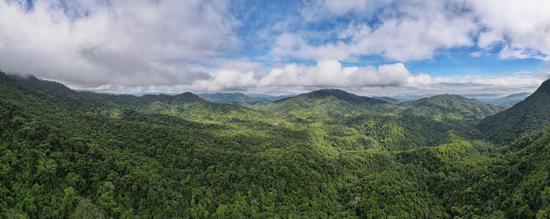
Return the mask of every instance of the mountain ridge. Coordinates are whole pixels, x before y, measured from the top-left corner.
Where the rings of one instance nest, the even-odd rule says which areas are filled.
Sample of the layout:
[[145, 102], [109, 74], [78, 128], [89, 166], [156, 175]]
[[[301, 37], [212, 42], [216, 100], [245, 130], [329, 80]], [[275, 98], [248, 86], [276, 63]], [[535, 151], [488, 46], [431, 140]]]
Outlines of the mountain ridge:
[[[82, 212], [93, 212], [96, 218], [142, 217], [224, 218], [275, 217], [323, 218], [330, 217], [355, 218], [422, 218], [428, 215], [437, 218], [529, 218], [550, 216], [548, 180], [550, 128], [544, 127], [512, 144], [494, 144], [476, 136], [471, 121], [478, 121], [487, 106], [456, 95], [442, 95], [402, 104], [368, 104], [352, 95], [336, 91], [321, 91], [279, 103], [272, 103], [251, 108], [214, 103], [202, 99], [193, 94], [133, 96], [101, 94], [69, 91], [57, 84], [38, 81], [18, 81], [0, 74], [0, 169], [0, 210], [0, 217], [32, 217], [37, 215], [48, 218], [78, 217]], [[527, 101], [532, 108], [547, 98], [547, 87], [543, 87]], [[539, 114], [533, 114], [533, 119], [544, 118]], [[480, 114], [466, 118], [468, 112]]]
[[487, 138], [499, 142], [508, 142], [517, 137], [525, 133], [531, 132], [543, 127], [550, 122], [550, 78], [542, 83], [536, 91], [524, 100], [516, 104], [512, 107], [504, 111], [488, 117], [484, 119], [479, 123], [478, 127]]
[[439, 120], [448, 120], [465, 119], [471, 122], [477, 122], [477, 121], [495, 113], [499, 112], [501, 108], [473, 99], [458, 95], [450, 94], [442, 94], [416, 100], [408, 101], [400, 103], [400, 105], [408, 108], [411, 113], [418, 115], [430, 116]]
[[279, 100], [273, 102], [278, 103], [298, 98], [314, 99], [318, 99], [332, 97], [339, 99], [351, 104], [376, 104], [389, 103], [385, 101], [378, 99], [362, 96], [356, 95], [343, 90], [337, 89], [321, 89], [291, 97], [286, 98]]

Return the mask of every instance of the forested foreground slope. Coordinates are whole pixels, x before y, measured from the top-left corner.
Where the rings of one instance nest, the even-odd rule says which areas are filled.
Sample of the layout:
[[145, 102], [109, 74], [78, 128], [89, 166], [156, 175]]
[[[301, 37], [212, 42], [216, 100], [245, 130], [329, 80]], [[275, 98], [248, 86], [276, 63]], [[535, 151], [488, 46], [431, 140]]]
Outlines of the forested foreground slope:
[[[386, 217], [413, 218], [491, 217], [498, 218], [545, 218], [550, 216], [550, 130], [545, 112], [550, 111], [550, 90], [541, 88], [523, 102], [508, 110], [498, 113], [499, 108], [458, 96], [446, 95], [397, 104], [354, 95], [338, 90], [322, 90], [262, 105], [248, 107], [208, 102], [191, 93], [176, 95], [117, 96], [74, 91], [58, 83], [31, 78], [20, 78], [0, 73], [0, 213], [1, 217], [42, 218], [124, 218], [133, 217], [188, 218], [235, 217], [382, 218]], [[492, 123], [510, 123], [509, 127], [527, 127], [511, 132], [491, 127]], [[523, 120], [511, 120], [506, 114], [525, 115], [537, 125], [530, 125]], [[493, 114], [487, 119], [478, 126], [480, 120]]]

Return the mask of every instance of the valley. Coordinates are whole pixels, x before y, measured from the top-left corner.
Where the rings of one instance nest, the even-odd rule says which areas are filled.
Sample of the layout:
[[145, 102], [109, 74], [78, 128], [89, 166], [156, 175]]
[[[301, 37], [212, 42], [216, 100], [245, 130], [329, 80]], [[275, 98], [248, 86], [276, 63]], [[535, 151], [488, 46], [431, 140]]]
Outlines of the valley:
[[191, 93], [172, 95], [115, 95], [74, 91], [60, 83], [0, 73], [0, 174], [0, 214], [8, 218], [65, 218], [86, 215], [96, 218], [170, 217], [185, 218], [328, 218], [546, 218], [550, 216], [550, 127], [550, 81], [544, 82], [537, 91], [510, 109], [457, 95], [438, 95], [410, 101], [387, 101], [382, 98], [363, 97], [337, 89], [323, 89], [295, 96], [269, 100], [245, 100], [245, 105], [211, 102]]

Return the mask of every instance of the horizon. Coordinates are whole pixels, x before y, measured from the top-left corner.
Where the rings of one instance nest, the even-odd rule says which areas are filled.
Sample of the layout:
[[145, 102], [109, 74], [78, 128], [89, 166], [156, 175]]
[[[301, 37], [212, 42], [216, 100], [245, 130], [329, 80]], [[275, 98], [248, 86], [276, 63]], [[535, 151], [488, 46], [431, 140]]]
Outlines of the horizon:
[[317, 0], [262, 2], [243, 0], [232, 0], [215, 2], [194, 0], [182, 1], [169, 0], [136, 3], [131, 1], [104, 1], [82, 0], [68, 2], [55, 0], [0, 0], [0, 52], [7, 55], [0, 57], [0, 68], [10, 74], [33, 75], [38, 78], [60, 82], [72, 89], [106, 93], [133, 94], [172, 93], [190, 92], [199, 93], [236, 92], [273, 95], [293, 95], [326, 88], [340, 89], [363, 96], [398, 96], [411, 95], [424, 96], [448, 93], [460, 95], [498, 95], [503, 96], [534, 91], [542, 82], [550, 77], [550, 41], [550, 15], [543, 10], [550, 7], [550, 2], [541, 0], [532, 2], [504, 1], [477, 2], [468, 0], [403, 2], [390, 0], [382, 2]]
[[[173, 96], [188, 93], [195, 95], [200, 98], [213, 102], [218, 102], [204, 97], [204, 95], [229, 94], [239, 94], [254, 98], [264, 96], [264, 97], [285, 99], [295, 97], [304, 94], [325, 90], [332, 90], [343, 91], [357, 96], [373, 98], [375, 99], [380, 98], [392, 98], [401, 102], [405, 102], [445, 95], [454, 95], [489, 103], [493, 100], [510, 97], [519, 96], [529, 96], [535, 92], [523, 92], [507, 94], [467, 94], [445, 93], [437, 93], [418, 95], [396, 95], [392, 96], [386, 95], [365, 95], [356, 93], [340, 88], [322, 88], [301, 92], [283, 95], [279, 95], [266, 93], [254, 93], [238, 91], [227, 91], [205, 92], [199, 92], [185, 91], [170, 93], [166, 92], [148, 93], [114, 92], [104, 91], [82, 90], [75, 89], [61, 82], [53, 80], [42, 79], [32, 75], [23, 75], [11, 74], [0, 71], [10, 77], [20, 77], [26, 80], [35, 78], [42, 81], [59, 83], [71, 90], [78, 92], [88, 92], [100, 94], [115, 95], [127, 95], [140, 97], [147, 95], [164, 95]], [[265, 103], [269, 103], [280, 99], [276, 99]]]
[[550, 12], [550, 0], [279, 0], [0, 0], [0, 185], [0, 218], [541, 218], [550, 218]]

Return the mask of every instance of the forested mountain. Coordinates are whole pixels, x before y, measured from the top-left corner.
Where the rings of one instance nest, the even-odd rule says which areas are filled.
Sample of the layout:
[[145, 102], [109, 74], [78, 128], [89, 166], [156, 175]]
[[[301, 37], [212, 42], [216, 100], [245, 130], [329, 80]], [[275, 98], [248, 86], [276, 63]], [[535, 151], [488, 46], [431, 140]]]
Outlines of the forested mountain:
[[174, 95], [166, 95], [162, 94], [158, 95], [145, 95], [141, 96], [123, 95], [95, 94], [90, 93], [89, 95], [119, 106], [146, 113], [152, 113], [163, 114], [180, 117], [188, 119], [213, 119], [221, 117], [231, 118], [231, 115], [246, 113], [254, 114], [249, 108], [233, 105], [209, 102], [190, 92]]
[[[58, 83], [29, 78], [10, 76], [0, 73], [0, 195], [0, 215], [4, 218], [153, 218], [328, 218], [547, 218], [550, 213], [550, 169], [549, 87], [547, 81], [533, 95], [510, 109], [492, 116], [499, 108], [454, 95], [445, 95], [397, 104], [352, 94], [339, 90], [321, 90], [263, 105], [249, 107], [208, 102], [193, 94], [132, 96], [76, 92]], [[495, 143], [477, 134], [476, 123], [487, 116], [480, 125], [482, 133], [492, 139], [503, 134], [511, 135]], [[500, 125], [508, 122], [519, 130], [503, 129]]]
[[260, 107], [263, 109], [286, 117], [290, 116], [299, 120], [311, 121], [339, 119], [342, 117], [349, 117], [367, 111], [385, 107], [386, 102], [382, 100], [352, 94], [342, 90], [334, 89], [324, 89], [278, 100], [270, 104]]
[[550, 122], [550, 80], [547, 80], [532, 94], [523, 101], [502, 112], [486, 118], [479, 125], [480, 130], [490, 139], [495, 141], [504, 142], [510, 141], [521, 135], [541, 128]]
[[438, 95], [427, 98], [405, 102], [400, 104], [410, 109], [412, 114], [432, 117], [434, 120], [443, 121], [459, 120], [469, 122], [475, 122], [488, 116], [500, 111], [500, 108], [490, 105], [474, 99], [471, 99], [456, 95], [450, 95], [446, 94], [444, 95]]
[[386, 103], [385, 101], [373, 98], [366, 97], [362, 96], [358, 96], [339, 89], [323, 89], [319, 90], [292, 97], [286, 98], [275, 102], [281, 103], [279, 102], [285, 102], [294, 101], [294, 102], [306, 99], [310, 99], [312, 100], [316, 99], [320, 99], [333, 98], [345, 102], [349, 104], [364, 105], [378, 104], [382, 103]]

